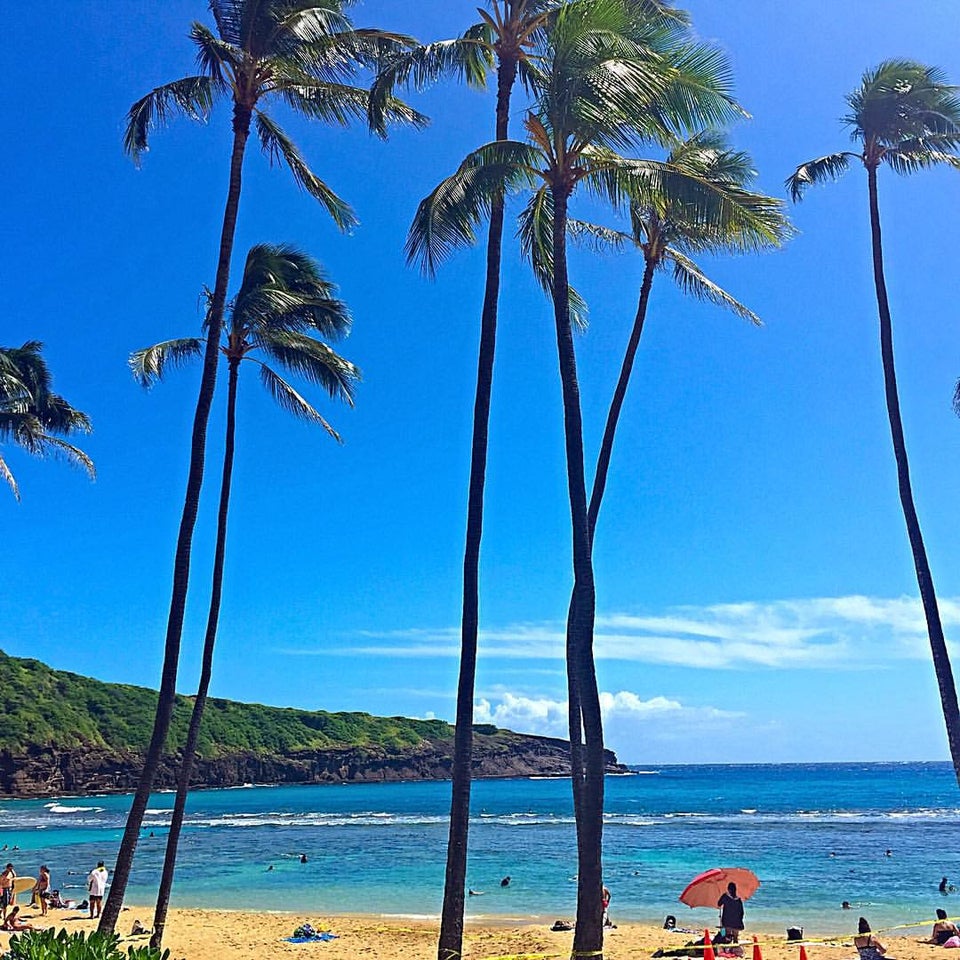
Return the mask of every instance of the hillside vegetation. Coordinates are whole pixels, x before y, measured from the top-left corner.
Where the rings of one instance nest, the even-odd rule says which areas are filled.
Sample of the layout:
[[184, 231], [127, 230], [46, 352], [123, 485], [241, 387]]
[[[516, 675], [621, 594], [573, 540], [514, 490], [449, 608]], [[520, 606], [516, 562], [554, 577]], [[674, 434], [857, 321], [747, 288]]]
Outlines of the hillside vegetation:
[[[157, 698], [156, 691], [129, 685], [108, 683], [54, 669], [36, 660], [11, 657], [0, 651], [0, 749], [16, 754], [29, 746], [69, 748], [94, 746], [121, 753], [141, 753], [149, 741]], [[326, 749], [375, 746], [396, 751], [452, 737], [453, 727], [444, 721], [378, 717], [365, 713], [333, 713], [264, 706], [210, 698], [204, 716], [198, 753], [208, 758], [244, 753], [271, 756]], [[178, 695], [168, 747], [174, 750], [184, 741], [193, 699]]]

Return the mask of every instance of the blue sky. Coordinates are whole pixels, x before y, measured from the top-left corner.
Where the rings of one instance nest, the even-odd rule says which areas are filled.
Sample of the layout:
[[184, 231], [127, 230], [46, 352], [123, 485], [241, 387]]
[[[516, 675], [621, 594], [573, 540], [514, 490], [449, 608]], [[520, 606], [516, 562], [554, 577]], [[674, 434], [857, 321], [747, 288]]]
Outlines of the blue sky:
[[[656, 285], [597, 534], [598, 668], [610, 745], [627, 762], [947, 758], [946, 743], [899, 504], [883, 401], [863, 171], [855, 169], [839, 184], [815, 190], [792, 212], [800, 233], [782, 253], [709, 263], [710, 273], [764, 318], [762, 329], [678, 296], [665, 275]], [[38, 68], [35, 18], [8, 18], [8, 75], [27, 78], [0, 88], [8, 145], [0, 158], [4, 190], [0, 342], [43, 339], [59, 390], [94, 419], [95, 432], [82, 442], [99, 467], [95, 484], [66, 466], [6, 450], [24, 499], [0, 496], [5, 541], [0, 648], [101, 679], [157, 685], [198, 371], [185, 370], [148, 394], [134, 384], [124, 364], [131, 349], [198, 330], [200, 288], [212, 282], [226, 180], [230, 115], [220, 108], [206, 127], [182, 120], [157, 133], [139, 171], [119, 148], [125, 109], [151, 87], [193, 71], [188, 23], [209, 17], [195, 0], [80, 0], [45, 10], [42, 68]], [[426, 132], [399, 130], [384, 144], [363, 132], [310, 125], [275, 110], [317, 172], [356, 207], [362, 226], [345, 238], [289, 178], [252, 149], [247, 158], [235, 264], [256, 241], [294, 242], [323, 262], [355, 314], [354, 332], [341, 348], [365, 373], [354, 410], [321, 404], [346, 444], [283, 416], [251, 377], [242, 384], [232, 520], [214, 694], [281, 705], [451, 718], [454, 710], [465, 499], [482, 265], [480, 252], [461, 253], [431, 282], [403, 264], [402, 242], [417, 201], [493, 130], [493, 97], [448, 84], [410, 98], [434, 120]], [[508, 243], [493, 412], [482, 579], [482, 642], [477, 716], [520, 730], [564, 735], [563, 620], [571, 580], [558, 378], [550, 308]], [[948, 1], [786, 5], [690, 0], [697, 34], [727, 51], [749, 120], [732, 131], [736, 145], [753, 153], [762, 189], [783, 197], [782, 181], [800, 161], [846, 146], [843, 98], [866, 68], [895, 55], [937, 64], [959, 80], [954, 5]], [[960, 177], [940, 170], [905, 180], [884, 173], [880, 189], [903, 411], [919, 511], [949, 637], [960, 631], [959, 422], [949, 406], [960, 363], [956, 346], [956, 238]], [[590, 464], [640, 287], [637, 258], [573, 253], [571, 276], [590, 304], [591, 327], [577, 342]], [[206, 610], [222, 419], [214, 416], [205, 503], [199, 519], [179, 689], [193, 689]], [[472, 0], [365, 0], [354, 19], [434, 40], [459, 32], [477, 16]]]

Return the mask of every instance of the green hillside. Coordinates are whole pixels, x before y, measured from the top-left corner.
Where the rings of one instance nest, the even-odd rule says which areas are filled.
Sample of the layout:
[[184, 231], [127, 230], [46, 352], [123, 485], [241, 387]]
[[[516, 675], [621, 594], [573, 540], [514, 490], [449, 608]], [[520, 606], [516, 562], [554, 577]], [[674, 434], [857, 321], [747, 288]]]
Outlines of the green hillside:
[[[112, 684], [53, 669], [36, 660], [11, 657], [0, 651], [0, 750], [18, 754], [28, 747], [101, 747], [121, 753], [142, 753], [150, 739], [157, 696], [156, 691], [128, 685]], [[200, 755], [210, 758], [240, 753], [273, 755], [334, 748], [376, 746], [391, 750], [413, 747], [426, 741], [447, 740], [453, 736], [453, 727], [443, 721], [377, 717], [364, 713], [333, 713], [280, 708], [210, 698], [206, 707], [199, 747]], [[178, 696], [168, 746], [174, 749], [184, 741], [192, 707], [192, 698]]]

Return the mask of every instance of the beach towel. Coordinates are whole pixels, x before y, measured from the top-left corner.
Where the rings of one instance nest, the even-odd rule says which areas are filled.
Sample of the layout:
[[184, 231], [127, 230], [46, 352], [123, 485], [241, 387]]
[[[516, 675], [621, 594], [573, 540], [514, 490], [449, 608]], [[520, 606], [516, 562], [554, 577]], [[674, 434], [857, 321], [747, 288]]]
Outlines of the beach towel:
[[338, 937], [325, 929], [316, 929], [309, 923], [303, 923], [294, 930], [292, 936], [285, 938], [285, 942], [296, 943], [323, 942], [329, 941]]

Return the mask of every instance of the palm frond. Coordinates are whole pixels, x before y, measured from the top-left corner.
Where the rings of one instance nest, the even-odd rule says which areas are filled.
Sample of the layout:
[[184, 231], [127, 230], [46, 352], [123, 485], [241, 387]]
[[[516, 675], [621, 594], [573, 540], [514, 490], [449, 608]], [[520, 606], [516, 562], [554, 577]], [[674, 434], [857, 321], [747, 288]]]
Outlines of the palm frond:
[[326, 344], [314, 338], [295, 331], [265, 328], [255, 332], [253, 343], [287, 370], [298, 375], [323, 388], [332, 397], [353, 406], [355, 384], [362, 378], [359, 369], [349, 361], [340, 356]]
[[756, 325], [762, 325], [761, 318], [704, 274], [699, 266], [691, 259], [674, 249], [666, 251], [664, 257], [672, 263], [674, 280], [683, 293], [725, 308]]
[[488, 215], [493, 198], [502, 193], [509, 193], [524, 186], [532, 186], [538, 179], [537, 167], [538, 151], [529, 145], [515, 141], [494, 141], [469, 154], [455, 173], [440, 183], [419, 205], [406, 239], [405, 250], [408, 262], [418, 262], [425, 273], [432, 275], [438, 266], [459, 247], [473, 244], [476, 239], [475, 228]]
[[600, 225], [576, 219], [571, 217], [568, 221], [568, 234], [572, 240], [580, 245], [597, 253], [603, 253], [612, 250], [619, 252], [629, 246], [633, 247], [636, 243], [635, 238], [627, 233]]
[[935, 147], [928, 140], [924, 141], [907, 141], [896, 147], [888, 148], [884, 153], [884, 160], [897, 174], [908, 175], [918, 171], [940, 165], [949, 166], [960, 171], [960, 157], [953, 153]]
[[320, 425], [338, 442], [342, 442], [341, 437], [318, 411], [289, 384], [267, 366], [259, 361], [253, 360], [260, 368], [260, 376], [261, 382], [281, 408], [297, 417]]
[[300, 43], [313, 43], [326, 40], [333, 35], [349, 31], [351, 26], [350, 21], [333, 3], [318, 3], [314, 0], [291, 4], [287, 10], [281, 10], [273, 33], [271, 47], [275, 48], [285, 35]]
[[202, 23], [194, 22], [191, 27], [190, 37], [197, 49], [196, 56], [197, 64], [203, 75], [209, 76], [215, 87], [222, 88], [227, 82], [227, 74], [236, 74], [243, 60], [243, 51], [218, 37]]
[[858, 156], [849, 152], [840, 152], [817, 158], [800, 165], [790, 177], [785, 181], [785, 185], [789, 191], [792, 200], [797, 203], [802, 199], [805, 189], [812, 184], [818, 184], [830, 180], [837, 180], [849, 167], [851, 159]]
[[[520, 216], [518, 234], [523, 254], [529, 261], [535, 277], [544, 291], [551, 295], [553, 288], [553, 217], [554, 213], [553, 196], [548, 187], [544, 186], [534, 192]], [[585, 330], [588, 324], [588, 308], [585, 300], [573, 286], [568, 284], [568, 307], [571, 321], [578, 329]]]
[[[372, 92], [362, 88], [326, 81], [314, 80], [304, 76], [293, 82], [285, 82], [278, 87], [278, 92], [294, 110], [313, 119], [346, 127], [352, 121], [362, 120], [367, 122], [376, 134], [385, 138], [389, 124], [408, 124], [420, 129], [429, 125], [429, 118], [392, 94], [384, 94], [378, 102], [374, 104]], [[287, 70], [288, 74], [295, 76], [292, 70]]]
[[214, 18], [219, 35], [224, 41], [236, 46], [242, 45], [241, 18], [245, 0], [209, 0], [209, 8]]
[[168, 365], [179, 367], [203, 355], [205, 342], [202, 338], [178, 338], [161, 342], [149, 347], [133, 352], [128, 359], [128, 364], [135, 379], [141, 386], [148, 388], [162, 379]]
[[171, 113], [178, 112], [194, 120], [206, 122], [216, 95], [216, 83], [208, 76], [194, 76], [180, 79], [156, 88], [133, 104], [129, 110], [123, 140], [124, 151], [138, 163], [141, 156], [148, 148], [149, 131], [155, 127], [162, 127], [167, 123]]
[[394, 91], [399, 88], [413, 87], [419, 90], [447, 75], [459, 76], [470, 86], [479, 89], [485, 87], [487, 74], [494, 62], [487, 24], [480, 24], [471, 28], [460, 38], [423, 45], [390, 58], [380, 66], [369, 95], [368, 120], [372, 130], [382, 136], [386, 134], [387, 108], [394, 98]]
[[262, 148], [272, 164], [281, 160], [286, 163], [298, 185], [321, 203], [341, 230], [348, 230], [359, 223], [351, 207], [334, 193], [327, 185], [312, 173], [295, 145], [278, 125], [265, 113], [258, 110], [255, 114], [255, 123]]
[[5, 461], [2, 455], [0, 455], [0, 478], [7, 482], [11, 489], [17, 501], [21, 500], [19, 488], [13, 475]]
[[85, 471], [91, 479], [96, 479], [96, 470], [92, 459], [81, 449], [58, 437], [45, 434], [36, 438], [40, 449], [33, 452], [41, 456], [49, 454]]
[[955, 389], [952, 401], [952, 405], [955, 413], [960, 417], [960, 380], [958, 380]]

